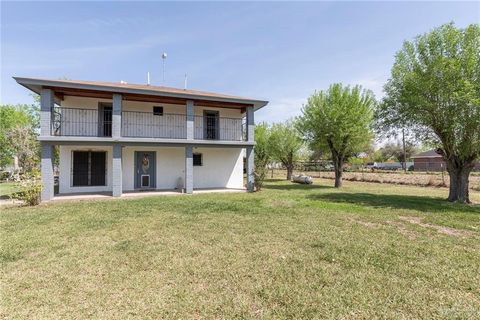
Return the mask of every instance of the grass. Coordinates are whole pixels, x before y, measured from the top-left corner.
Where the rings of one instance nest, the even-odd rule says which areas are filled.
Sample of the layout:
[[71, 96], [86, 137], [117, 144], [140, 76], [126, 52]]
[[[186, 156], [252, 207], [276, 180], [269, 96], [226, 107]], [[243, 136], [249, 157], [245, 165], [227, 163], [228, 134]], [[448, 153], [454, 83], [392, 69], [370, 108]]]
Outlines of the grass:
[[2, 182], [4, 183], [0, 183], [0, 197], [7, 197], [11, 194], [17, 191], [17, 187], [16, 183], [12, 182]]
[[[1, 256], [2, 264], [1, 314], [6, 318], [139, 318], [143, 319], [174, 318], [323, 318], [338, 319], [405, 318], [454, 319], [480, 318], [480, 207], [445, 203], [446, 189], [347, 182], [341, 191], [331, 188], [332, 180], [316, 180], [313, 187], [272, 180], [267, 183], [263, 191], [253, 194], [216, 194], [47, 204], [34, 208], [2, 208]], [[472, 200], [480, 203], [480, 193], [472, 192]]]

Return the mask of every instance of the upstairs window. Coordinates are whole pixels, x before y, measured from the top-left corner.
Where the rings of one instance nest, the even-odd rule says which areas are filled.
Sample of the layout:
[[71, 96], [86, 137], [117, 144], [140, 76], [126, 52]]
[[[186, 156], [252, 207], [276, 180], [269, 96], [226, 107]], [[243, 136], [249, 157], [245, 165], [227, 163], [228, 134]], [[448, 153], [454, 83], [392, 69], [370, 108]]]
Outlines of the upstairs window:
[[163, 107], [161, 106], [154, 106], [153, 109], [153, 114], [159, 116], [163, 116], [164, 110], [163, 112]]
[[193, 156], [193, 166], [202, 166], [203, 164], [203, 158], [201, 153], [194, 153]]

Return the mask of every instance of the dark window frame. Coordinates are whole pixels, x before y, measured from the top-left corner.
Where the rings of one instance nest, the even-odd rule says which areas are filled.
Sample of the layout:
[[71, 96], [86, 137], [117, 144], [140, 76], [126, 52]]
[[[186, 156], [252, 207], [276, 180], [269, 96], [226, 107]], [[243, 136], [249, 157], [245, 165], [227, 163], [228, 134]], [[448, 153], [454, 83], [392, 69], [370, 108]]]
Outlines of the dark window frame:
[[111, 137], [112, 135], [112, 125], [113, 121], [112, 117], [113, 111], [113, 104], [111, 103], [100, 102], [99, 104], [98, 102], [98, 136], [101, 137]]
[[[193, 161], [193, 166], [203, 166], [203, 154], [201, 153], [193, 153], [192, 159]], [[197, 156], [197, 160], [196, 162], [196, 158]], [[198, 160], [199, 158], [199, 162]]]
[[164, 114], [164, 110], [163, 106], [153, 106], [153, 115], [159, 116], [163, 116]]
[[204, 110], [203, 113], [203, 138], [206, 140], [220, 140], [220, 115], [219, 111], [213, 110]]
[[[107, 186], [108, 160], [108, 155], [107, 151], [101, 150], [73, 150], [71, 153], [71, 187], [98, 187]], [[80, 170], [76, 170], [75, 166], [75, 162], [76, 154], [83, 154], [83, 157], [88, 159], [83, 159], [84, 163], [78, 163], [84, 167]], [[98, 154], [103, 154], [103, 162], [95, 162], [94, 158], [97, 158]], [[85, 177], [78, 176], [79, 172], [84, 172]], [[98, 172], [103, 172], [103, 174], [98, 174]]]

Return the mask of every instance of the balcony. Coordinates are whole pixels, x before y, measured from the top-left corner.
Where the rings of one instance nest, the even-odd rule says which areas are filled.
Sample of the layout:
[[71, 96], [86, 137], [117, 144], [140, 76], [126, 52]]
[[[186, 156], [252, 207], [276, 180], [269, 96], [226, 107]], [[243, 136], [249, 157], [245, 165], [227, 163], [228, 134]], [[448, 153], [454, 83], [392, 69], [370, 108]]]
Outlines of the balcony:
[[124, 111], [122, 114], [122, 126], [121, 133], [123, 137], [154, 138], [182, 139], [186, 139], [187, 135], [186, 116], [181, 114], [169, 114], [165, 113], [161, 115], [155, 115], [151, 112]]
[[222, 117], [207, 115], [202, 116], [194, 116], [194, 139], [199, 140], [214, 140], [237, 141], [246, 141], [246, 126], [243, 119]]
[[52, 124], [52, 130], [51, 134], [57, 136], [74, 136], [97, 137], [112, 137], [112, 110], [87, 109], [58, 107], [53, 109]]
[[[187, 139], [187, 118], [185, 114], [171, 114], [167, 113], [157, 114], [150, 112], [128, 111], [123, 111], [121, 119], [121, 136], [131, 138], [185, 139]], [[55, 107], [52, 119], [52, 135], [59, 136], [112, 137], [112, 109], [88, 109]], [[212, 112], [207, 112], [202, 116], [194, 116], [194, 140], [203, 140], [246, 141], [246, 127], [244, 119], [236, 118], [220, 117], [218, 113]]]

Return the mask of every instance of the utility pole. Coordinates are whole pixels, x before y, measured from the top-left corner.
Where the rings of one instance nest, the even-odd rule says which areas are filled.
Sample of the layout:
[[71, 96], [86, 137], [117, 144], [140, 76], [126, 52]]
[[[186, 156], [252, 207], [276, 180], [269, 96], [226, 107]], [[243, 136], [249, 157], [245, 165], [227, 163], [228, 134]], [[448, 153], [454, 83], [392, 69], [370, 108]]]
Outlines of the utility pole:
[[403, 166], [405, 174], [407, 172], [406, 157], [406, 149], [405, 136], [405, 132], [404, 128], [402, 128], [402, 132], [403, 148], [403, 158], [404, 162]]

